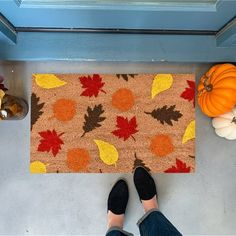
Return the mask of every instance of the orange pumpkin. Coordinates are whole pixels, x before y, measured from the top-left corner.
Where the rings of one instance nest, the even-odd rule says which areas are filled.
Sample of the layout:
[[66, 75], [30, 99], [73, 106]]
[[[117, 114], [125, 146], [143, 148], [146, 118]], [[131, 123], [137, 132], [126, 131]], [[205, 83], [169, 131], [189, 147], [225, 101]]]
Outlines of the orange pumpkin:
[[202, 76], [200, 82], [198, 86], [198, 103], [203, 113], [210, 117], [215, 117], [230, 111], [236, 103], [236, 66], [232, 64], [226, 63], [228, 64], [219, 64], [212, 67], [210, 69], [206, 74]]

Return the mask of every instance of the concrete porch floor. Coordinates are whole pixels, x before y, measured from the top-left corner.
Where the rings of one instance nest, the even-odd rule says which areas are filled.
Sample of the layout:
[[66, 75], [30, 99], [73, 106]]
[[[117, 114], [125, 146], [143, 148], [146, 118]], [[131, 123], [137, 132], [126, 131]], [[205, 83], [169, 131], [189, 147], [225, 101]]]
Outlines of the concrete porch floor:
[[[29, 114], [23, 121], [8, 121], [0, 122], [0, 235], [104, 235], [106, 228], [106, 199], [112, 185], [121, 176], [127, 179], [130, 187], [130, 199], [126, 219], [125, 229], [135, 234], [139, 234], [136, 222], [142, 216], [143, 212], [132, 182], [132, 174], [61, 174], [29, 175], [29, 141], [30, 119]], [[154, 174], [159, 191], [159, 203], [162, 211], [184, 235], [236, 235], [236, 142], [225, 140], [216, 136], [211, 125], [211, 120], [205, 116], [196, 108], [197, 131], [196, 146], [196, 174]], [[199, 80], [200, 75], [208, 69], [209, 65], [203, 64], [185, 64], [155, 63], [143, 64], [128, 63], [62, 62], [1, 62], [0, 67], [0, 73], [7, 78], [7, 84], [12, 94], [23, 97], [29, 101], [31, 86], [31, 73], [59, 72], [64, 73], [82, 72], [91, 73], [95, 72], [116, 73], [137, 72], [158, 73], [196, 73], [196, 80]]]

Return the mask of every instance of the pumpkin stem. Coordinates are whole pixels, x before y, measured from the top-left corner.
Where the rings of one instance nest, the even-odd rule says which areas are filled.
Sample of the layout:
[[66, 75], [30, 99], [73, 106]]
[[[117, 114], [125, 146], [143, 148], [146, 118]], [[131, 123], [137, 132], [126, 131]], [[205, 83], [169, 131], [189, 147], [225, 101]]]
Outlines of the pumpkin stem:
[[206, 77], [203, 83], [204, 87], [207, 92], [211, 92], [213, 89], [213, 85], [209, 83], [210, 77], [204, 76]]
[[236, 124], [236, 117], [233, 117], [232, 121], [230, 122]]
[[205, 85], [205, 88], [207, 92], [208, 92], [212, 91], [213, 87], [213, 85], [211, 84], [207, 84], [209, 85]]

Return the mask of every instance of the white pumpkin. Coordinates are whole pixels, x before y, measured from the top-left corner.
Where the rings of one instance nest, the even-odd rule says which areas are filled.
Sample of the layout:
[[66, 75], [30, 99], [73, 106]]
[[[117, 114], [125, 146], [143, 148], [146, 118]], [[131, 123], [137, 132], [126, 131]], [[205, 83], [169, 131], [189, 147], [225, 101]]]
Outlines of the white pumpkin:
[[212, 119], [212, 124], [215, 129], [216, 134], [221, 137], [223, 137], [229, 140], [233, 140], [236, 139], [236, 106], [232, 111], [224, 114]]

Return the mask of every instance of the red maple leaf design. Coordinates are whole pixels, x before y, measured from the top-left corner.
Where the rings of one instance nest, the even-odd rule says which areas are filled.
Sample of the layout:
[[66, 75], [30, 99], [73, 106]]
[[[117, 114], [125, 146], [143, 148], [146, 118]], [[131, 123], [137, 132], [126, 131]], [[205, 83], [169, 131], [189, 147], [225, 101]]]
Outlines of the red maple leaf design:
[[99, 74], [95, 74], [91, 77], [92, 76], [84, 76], [79, 78], [83, 88], [86, 89], [79, 95], [82, 96], [86, 96], [90, 97], [94, 96], [97, 97], [99, 92], [102, 91], [100, 92], [107, 93], [101, 88], [103, 87], [105, 83], [101, 81], [103, 80], [102, 79]]
[[58, 154], [59, 150], [61, 150], [61, 145], [65, 143], [59, 137], [65, 133], [58, 134], [54, 129], [51, 131], [50, 130], [39, 132], [39, 134], [42, 138], [40, 141], [40, 143], [37, 150], [41, 152], [47, 152], [52, 151], [52, 153], [54, 157]]
[[195, 83], [196, 82], [187, 80], [188, 86], [190, 87], [185, 88], [184, 92], [180, 95], [183, 98], [189, 101], [193, 101], [194, 108], [195, 106]]
[[135, 140], [135, 139], [132, 135], [139, 131], [135, 128], [137, 128], [136, 118], [135, 116], [128, 121], [128, 118], [123, 117], [121, 116], [117, 116], [117, 123], [116, 127], [119, 128], [111, 133], [118, 137], [124, 139], [124, 141], [131, 137]]
[[190, 167], [187, 167], [186, 163], [185, 163], [180, 160], [176, 158], [176, 166], [173, 166], [164, 171], [166, 173], [189, 173], [190, 171]]

